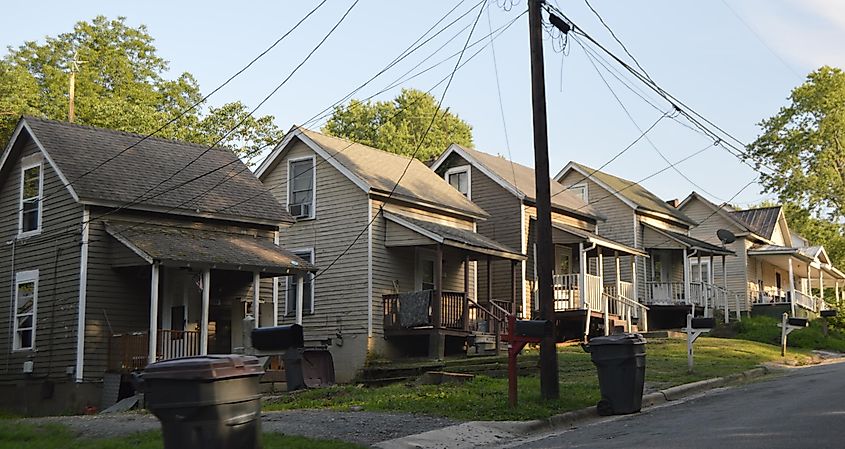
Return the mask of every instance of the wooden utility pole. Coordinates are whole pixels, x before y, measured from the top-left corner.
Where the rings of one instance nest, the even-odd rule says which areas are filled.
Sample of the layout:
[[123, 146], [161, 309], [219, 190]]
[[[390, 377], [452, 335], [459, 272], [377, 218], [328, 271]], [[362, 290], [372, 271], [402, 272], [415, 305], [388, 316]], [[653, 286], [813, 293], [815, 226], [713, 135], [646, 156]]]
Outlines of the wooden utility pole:
[[[543, 0], [528, 0], [528, 12], [531, 72], [535, 169], [535, 191], [537, 215], [537, 228], [535, 252], [538, 283], [537, 295], [542, 319], [554, 322], [554, 309], [552, 276], [553, 254], [549, 165], [546, 104], [542, 39], [541, 9]], [[546, 400], [554, 400], [559, 398], [558, 364], [556, 350], [556, 326], [553, 325], [551, 334], [544, 337], [541, 343], [540, 351], [541, 397]]]

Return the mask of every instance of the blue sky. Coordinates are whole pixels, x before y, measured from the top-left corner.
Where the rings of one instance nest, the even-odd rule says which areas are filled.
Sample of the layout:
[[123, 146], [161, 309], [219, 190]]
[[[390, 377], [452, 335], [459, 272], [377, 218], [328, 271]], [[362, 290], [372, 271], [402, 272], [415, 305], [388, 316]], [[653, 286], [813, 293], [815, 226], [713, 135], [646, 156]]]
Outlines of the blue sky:
[[[595, 0], [591, 2], [656, 82], [693, 108], [746, 143], [758, 135], [757, 123], [784, 106], [790, 90], [809, 72], [822, 65], [840, 66], [845, 58], [840, 45], [845, 37], [845, 5], [835, 0], [677, 0], [623, 1]], [[0, 43], [13, 46], [70, 30], [75, 22], [101, 14], [111, 17], [126, 16], [130, 26], [147, 25], [161, 56], [170, 61], [172, 72], [193, 72], [205, 92], [211, 91], [299, 20], [317, 2], [160, 2], [74, 1], [17, 2], [0, 17]], [[452, 7], [456, 1], [401, 1], [361, 0], [348, 18], [306, 65], [259, 110], [258, 114], [272, 114], [281, 128], [301, 124], [375, 74]], [[641, 134], [615, 100], [580, 47], [572, 41], [566, 53], [556, 52], [548, 36], [545, 43], [552, 176], [571, 159], [597, 168]], [[255, 106], [294, 68], [343, 13], [353, 0], [330, 0], [309, 21], [253, 67], [211, 99], [212, 106], [238, 99]], [[515, 161], [533, 166], [531, 115], [526, 15], [494, 41], [511, 155]], [[477, 149], [508, 155], [498, 101], [492, 55], [489, 46], [457, 72], [444, 104], [472, 125]], [[694, 189], [719, 202], [730, 198], [755, 176], [755, 172], [716, 146], [677, 166], [696, 186], [671, 169], [644, 182], [645, 186], [664, 198], [682, 198]], [[670, 120], [661, 120], [648, 137], [669, 160], [677, 160], [707, 146], [709, 140]], [[667, 165], [647, 141], [642, 140], [604, 170], [632, 180], [642, 179]], [[472, 12], [437, 39], [371, 83], [355, 96], [364, 98], [383, 89], [475, 18]], [[556, 0], [560, 8], [581, 27], [619, 55], [625, 55], [581, 0]], [[490, 10], [482, 15], [473, 41], [518, 16], [526, 8], [526, 0], [520, 0], [508, 11], [511, 0], [491, 0]], [[661, 114], [604, 73], [640, 128], [648, 128]], [[402, 86], [428, 90], [451, 71], [453, 60], [375, 98], [392, 98]], [[466, 30], [421, 68], [459, 51], [466, 37]], [[766, 198], [755, 184], [740, 193], [734, 201], [743, 205]], [[456, 11], [465, 12], [478, 1], [466, 0]], [[664, 111], [668, 104], [654, 100]], [[443, 85], [433, 91], [439, 98]]]

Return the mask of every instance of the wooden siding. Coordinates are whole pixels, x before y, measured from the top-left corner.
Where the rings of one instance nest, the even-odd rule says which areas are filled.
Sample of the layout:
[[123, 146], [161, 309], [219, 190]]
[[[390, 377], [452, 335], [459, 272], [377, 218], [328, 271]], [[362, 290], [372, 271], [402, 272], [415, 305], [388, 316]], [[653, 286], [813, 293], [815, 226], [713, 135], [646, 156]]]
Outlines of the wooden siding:
[[385, 245], [389, 247], [400, 246], [409, 246], [432, 245], [436, 242], [435, 241], [418, 233], [399, 224], [389, 221], [386, 224], [386, 230]]
[[[296, 141], [276, 166], [266, 173], [263, 181], [282, 204], [287, 204], [288, 160], [309, 156], [316, 157], [315, 219], [301, 220], [280, 231], [280, 245], [290, 250], [314, 249], [315, 257], [314, 263], [324, 270], [352, 244], [350, 249], [327, 271], [316, 279], [314, 285], [314, 314], [304, 313], [303, 320], [306, 336], [312, 338], [343, 337], [367, 339], [368, 304], [367, 291], [367, 231], [353, 245], [352, 243], [367, 224], [368, 202], [366, 193], [303, 143]], [[283, 324], [293, 323], [295, 316], [285, 316], [286, 289], [284, 279], [280, 285], [279, 302], [279, 322]], [[374, 329], [380, 316], [373, 314]]]
[[[0, 311], [0, 351], [3, 355], [0, 359], [0, 381], [23, 380], [22, 363], [28, 360], [34, 361], [34, 376], [44, 376], [58, 380], [67, 379], [66, 368], [75, 366], [76, 360], [77, 316], [79, 292], [79, 261], [80, 255], [79, 234], [82, 217], [82, 207], [76, 203], [48, 161], [43, 160], [43, 196], [42, 229], [40, 234], [16, 241], [19, 209], [21, 173], [20, 157], [40, 153], [37, 145], [22, 132], [7, 164], [9, 168], [3, 171], [0, 183], [0, 233], [3, 242], [15, 242], [0, 247]], [[35, 329], [35, 351], [12, 351], [12, 329], [13, 309], [12, 287], [16, 272], [39, 269]]]
[[[722, 245], [715, 233], [720, 229], [726, 229], [734, 233], [740, 233], [744, 231], [735, 224], [718, 213], [713, 214], [713, 209], [696, 198], [692, 198], [682, 209], [684, 213], [700, 224], [690, 230], [690, 235], [698, 239], [717, 245]], [[738, 237], [735, 242], [726, 247], [734, 251], [738, 256], [726, 256], [725, 263], [727, 278], [727, 287], [729, 291], [739, 294], [741, 298], [747, 297], [747, 264], [746, 243], [744, 237]], [[723, 286], [725, 281], [722, 272], [722, 266], [721, 257], [714, 257], [713, 264], [714, 281], [716, 285]]]

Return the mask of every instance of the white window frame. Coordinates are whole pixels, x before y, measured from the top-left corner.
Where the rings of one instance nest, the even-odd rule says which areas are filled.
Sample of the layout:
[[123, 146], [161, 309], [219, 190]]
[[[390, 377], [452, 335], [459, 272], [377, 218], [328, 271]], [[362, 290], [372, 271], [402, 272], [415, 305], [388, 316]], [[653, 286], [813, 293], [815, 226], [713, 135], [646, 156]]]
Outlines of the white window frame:
[[433, 289], [437, 288], [438, 282], [435, 276], [436, 271], [437, 255], [436, 251], [425, 248], [417, 248], [415, 256], [415, 268], [414, 266], [415, 277], [414, 290], [419, 291], [423, 290], [423, 274], [422, 270], [424, 261], [432, 262], [434, 267], [432, 275], [433, 285]]
[[[295, 305], [296, 298], [290, 298], [288, 294], [292, 285], [295, 282], [296, 276], [285, 276], [285, 301], [284, 316], [288, 317], [295, 316], [296, 312], [295, 309], [291, 309], [290, 307]], [[315, 306], [315, 284], [314, 273], [310, 272], [305, 275], [310, 277], [311, 290], [310, 294], [311, 298], [310, 305], [310, 310], [303, 310], [303, 315], [307, 315], [314, 314]], [[315, 260], [315, 250], [312, 246], [311, 248], [289, 249], [288, 251], [294, 254], [310, 253], [311, 265], [316, 264]]]
[[[43, 186], [44, 174], [43, 159], [38, 154], [23, 159], [20, 174], [19, 198], [18, 221], [18, 239], [40, 234], [42, 229], [43, 205]], [[35, 229], [27, 231], [23, 231], [24, 193], [25, 171], [37, 167], [39, 168], [39, 181], [37, 201], [38, 201], [38, 218], [37, 216], [38, 225]]]
[[467, 190], [466, 195], [467, 199], [471, 199], [472, 184], [471, 179], [471, 165], [463, 165], [449, 168], [444, 174], [444, 179], [448, 184], [450, 175], [455, 174], [462, 173], [466, 173], [467, 179]]
[[575, 195], [581, 198], [584, 203], [587, 204], [589, 203], [589, 197], [588, 184], [582, 183], [571, 186], [568, 190]]
[[[702, 270], [707, 280], [703, 282], [713, 283], [714, 274], [711, 267], [709, 258], [705, 259], [701, 259]], [[699, 271], [697, 258], [690, 258], [690, 280], [693, 282], [702, 282], [702, 280], [695, 281], [694, 278], [698, 276]]]
[[290, 211], [289, 207], [291, 203], [291, 196], [292, 194], [291, 189], [292, 185], [291, 172], [292, 165], [293, 163], [311, 160], [312, 166], [312, 191], [310, 209], [308, 217], [297, 218], [298, 221], [305, 220], [311, 220], [315, 219], [316, 203], [316, 157], [312, 155], [303, 157], [289, 159], [287, 162], [287, 181], [286, 210]]
[[[38, 285], [39, 270], [29, 270], [15, 273], [15, 280], [13, 320], [13, 335], [12, 352], [29, 351], [35, 351], [37, 315]], [[26, 283], [33, 283], [33, 292], [32, 305], [31, 346], [27, 347], [22, 347], [18, 333], [20, 329], [18, 328], [19, 316], [24, 316], [17, 313], [19, 305], [19, 286]]]

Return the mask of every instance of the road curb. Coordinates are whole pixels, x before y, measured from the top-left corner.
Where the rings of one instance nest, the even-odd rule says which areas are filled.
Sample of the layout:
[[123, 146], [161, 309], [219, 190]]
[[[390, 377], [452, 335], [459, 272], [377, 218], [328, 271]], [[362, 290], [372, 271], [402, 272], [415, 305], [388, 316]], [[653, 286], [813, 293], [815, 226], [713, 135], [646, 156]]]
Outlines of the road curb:
[[[644, 395], [642, 401], [642, 409], [678, 400], [691, 395], [730, 385], [742, 383], [768, 374], [770, 370], [762, 365], [742, 372], [721, 377], [713, 378], [676, 386]], [[544, 419], [529, 421], [524, 421], [519, 424], [512, 425], [510, 431], [527, 434], [572, 427], [586, 420], [600, 417], [594, 405], [586, 408], [563, 413]]]

